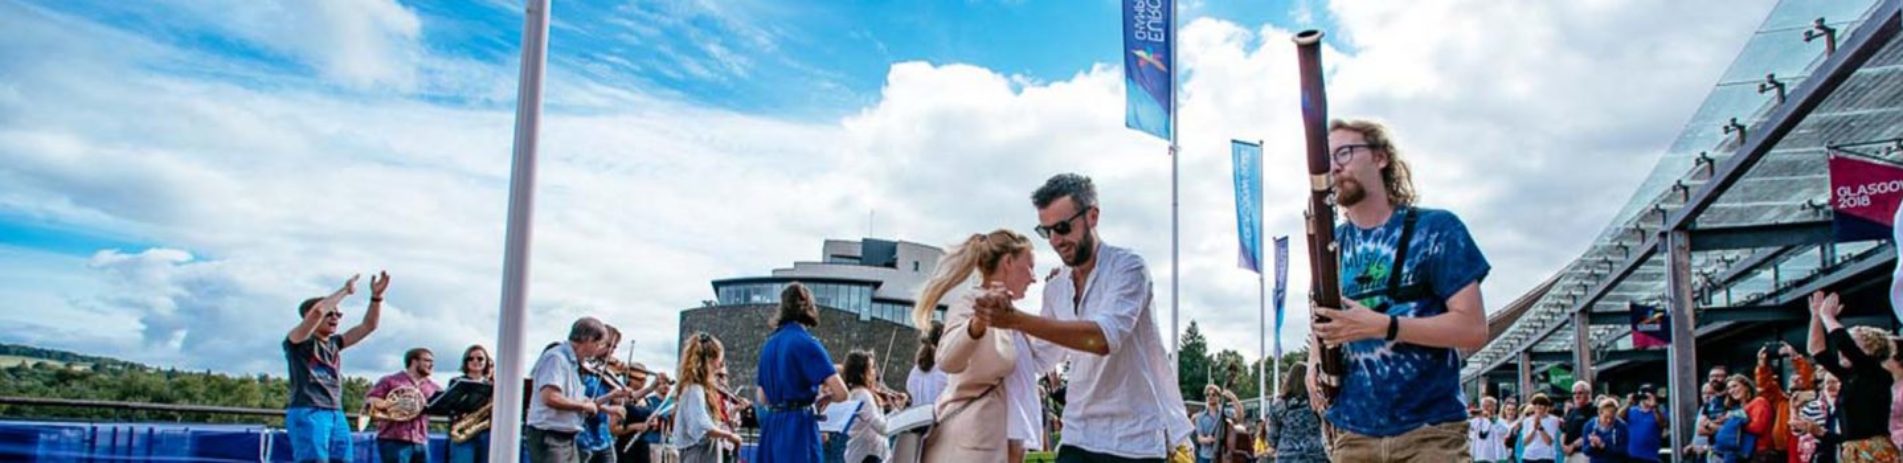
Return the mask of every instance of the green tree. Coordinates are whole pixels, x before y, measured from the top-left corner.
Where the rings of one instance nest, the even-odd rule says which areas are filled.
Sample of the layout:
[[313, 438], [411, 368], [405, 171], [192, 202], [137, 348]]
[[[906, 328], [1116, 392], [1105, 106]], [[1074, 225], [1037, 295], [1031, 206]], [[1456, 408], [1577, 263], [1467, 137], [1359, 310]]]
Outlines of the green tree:
[[1226, 349], [1211, 357], [1210, 363], [1212, 383], [1228, 388], [1242, 399], [1254, 398], [1258, 387], [1256, 380], [1255, 368], [1239, 353], [1233, 350]]
[[1187, 400], [1201, 400], [1203, 396], [1203, 386], [1210, 383], [1208, 375], [1211, 360], [1208, 355], [1207, 339], [1203, 336], [1196, 321], [1192, 320], [1180, 341], [1177, 354], [1177, 369], [1180, 394]]

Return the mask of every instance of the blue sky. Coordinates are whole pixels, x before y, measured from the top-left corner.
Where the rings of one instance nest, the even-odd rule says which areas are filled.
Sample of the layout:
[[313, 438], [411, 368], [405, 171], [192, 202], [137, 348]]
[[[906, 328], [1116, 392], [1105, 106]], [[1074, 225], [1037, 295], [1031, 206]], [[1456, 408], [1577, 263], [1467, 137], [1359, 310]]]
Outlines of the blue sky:
[[[1119, 62], [1119, 1], [1062, 2], [953, 0], [816, 2], [807, 6], [767, 1], [589, 1], [555, 1], [550, 62], [603, 83], [682, 102], [780, 118], [830, 121], [875, 103], [891, 63], [905, 61], [972, 64], [1033, 82], [1063, 81], [1098, 64]], [[214, 67], [170, 66], [152, 71], [266, 89], [314, 88], [350, 97], [389, 97], [382, 89], [346, 88], [312, 77], [315, 65], [219, 25], [221, 17], [180, 10], [167, 2], [27, 1], [25, 5], [120, 30], [225, 63]], [[422, 19], [421, 42], [432, 54], [511, 67], [518, 63], [521, 26], [520, 4], [499, 1], [403, 2]], [[136, 249], [156, 244], [132, 230], [68, 223], [17, 214], [0, 214], [0, 243], [81, 256], [103, 248]], [[1325, 11], [1310, 14], [1299, 0], [1184, 3], [1184, 21], [1212, 17], [1242, 24], [1272, 24], [1287, 28], [1329, 27]], [[513, 103], [496, 95], [423, 90], [396, 95], [434, 104], [508, 109]]]
[[[0, 0], [0, 185], [0, 299], [33, 307], [0, 311], [0, 339], [184, 367], [277, 373], [276, 340], [291, 305], [356, 273], [387, 269], [397, 278], [383, 327], [346, 366], [357, 374], [395, 368], [401, 350], [421, 344], [444, 352], [493, 337], [522, 6], [512, 1]], [[676, 311], [708, 298], [708, 280], [759, 274], [815, 257], [822, 239], [859, 237], [869, 227], [882, 237], [945, 245], [971, 232], [1032, 222], [1024, 195], [1050, 174], [1076, 170], [1096, 177], [1106, 202], [1105, 240], [1147, 255], [1159, 288], [1168, 288], [1169, 164], [1159, 141], [1122, 128], [1118, 1], [564, 1], [554, 5], [531, 311], [531, 339], [555, 338], [561, 320], [598, 315], [644, 339], [636, 358], [671, 364]], [[1769, 3], [1557, 3], [1205, 0], [1185, 3], [1181, 42], [1183, 321], [1199, 320], [1217, 348], [1255, 351], [1255, 277], [1235, 269], [1228, 139], [1265, 140], [1265, 234], [1300, 235], [1300, 189], [1298, 116], [1289, 31], [1318, 26], [1329, 30], [1330, 100], [1338, 113], [1377, 116], [1397, 126], [1418, 159], [1417, 182], [1430, 200], [1466, 218], [1497, 270], [1485, 287], [1490, 301], [1505, 303], [1578, 254], [1626, 199], [1769, 8]], [[1578, 45], [1616, 43], [1638, 31], [1675, 46], [1641, 50]], [[1304, 263], [1293, 262], [1290, 287], [1305, 287]]]
[[[797, 118], [836, 118], [875, 102], [890, 63], [917, 60], [938, 63], [967, 63], [1042, 82], [1066, 79], [1099, 63], [1115, 63], [1119, 57], [1119, 2], [1097, 0], [1077, 2], [980, 0], [806, 2], [665, 0], [661, 1], [588, 1], [554, 1], [550, 61], [611, 84], [727, 109]], [[310, 64], [216, 26], [220, 17], [184, 15], [162, 2], [80, 1], [28, 1], [37, 7], [90, 20], [186, 49], [240, 62], [250, 71], [264, 74], [253, 79], [227, 76], [250, 85], [293, 85], [312, 71]], [[421, 38], [430, 53], [510, 66], [518, 60], [521, 24], [519, 3], [494, 1], [404, 2], [422, 19]], [[1285, 28], [1327, 26], [1326, 13], [1305, 14], [1296, 0], [1195, 2], [1183, 4], [1185, 21], [1208, 17], [1246, 24], [1274, 24]], [[508, 105], [508, 101], [426, 92], [409, 96], [453, 104]]]

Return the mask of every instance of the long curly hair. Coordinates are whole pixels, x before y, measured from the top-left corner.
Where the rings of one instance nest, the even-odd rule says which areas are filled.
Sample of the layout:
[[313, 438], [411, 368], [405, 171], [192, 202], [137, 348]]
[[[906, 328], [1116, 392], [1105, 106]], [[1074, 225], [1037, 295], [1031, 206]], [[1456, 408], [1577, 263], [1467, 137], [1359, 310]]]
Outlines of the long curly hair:
[[1411, 169], [1408, 163], [1402, 158], [1401, 153], [1394, 144], [1387, 128], [1381, 123], [1368, 120], [1346, 120], [1338, 119], [1330, 122], [1328, 131], [1346, 130], [1361, 134], [1369, 148], [1383, 154], [1388, 161], [1388, 165], [1380, 170], [1384, 188], [1387, 192], [1387, 198], [1392, 206], [1397, 208], [1414, 205], [1418, 197], [1411, 179]]
[[[718, 400], [715, 378], [717, 360], [724, 356], [724, 347], [718, 339], [706, 332], [697, 332], [689, 337], [683, 349], [677, 371], [681, 375], [675, 386], [675, 393], [678, 398], [690, 384], [702, 386], [710, 414]], [[676, 417], [680, 411], [680, 407], [676, 407]]]

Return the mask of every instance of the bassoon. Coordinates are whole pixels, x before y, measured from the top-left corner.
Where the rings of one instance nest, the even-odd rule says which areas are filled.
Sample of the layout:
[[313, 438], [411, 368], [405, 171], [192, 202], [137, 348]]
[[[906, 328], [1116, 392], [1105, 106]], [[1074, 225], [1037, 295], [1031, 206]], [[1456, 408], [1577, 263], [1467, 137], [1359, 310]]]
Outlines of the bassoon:
[[[1306, 215], [1306, 229], [1312, 285], [1310, 293], [1313, 306], [1341, 308], [1341, 299], [1337, 246], [1334, 239], [1335, 217], [1332, 201], [1333, 187], [1327, 128], [1328, 118], [1321, 57], [1321, 40], [1325, 34], [1318, 30], [1307, 30], [1293, 36], [1297, 51], [1300, 91], [1309, 178], [1311, 189]], [[1341, 378], [1346, 371], [1341, 347], [1318, 342], [1320, 364], [1316, 382], [1324, 396], [1332, 400], [1340, 390]], [[1317, 321], [1327, 321], [1322, 317], [1317, 317]]]

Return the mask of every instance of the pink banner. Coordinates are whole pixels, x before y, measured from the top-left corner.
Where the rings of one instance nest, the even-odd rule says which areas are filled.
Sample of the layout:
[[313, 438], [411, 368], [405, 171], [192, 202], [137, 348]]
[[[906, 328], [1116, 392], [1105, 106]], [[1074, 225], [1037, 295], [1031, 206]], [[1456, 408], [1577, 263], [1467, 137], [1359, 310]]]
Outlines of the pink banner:
[[1851, 156], [1831, 156], [1828, 161], [1831, 191], [1831, 205], [1834, 211], [1834, 225], [1837, 241], [1852, 241], [1890, 238], [1893, 217], [1903, 196], [1903, 167]]

